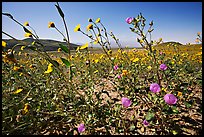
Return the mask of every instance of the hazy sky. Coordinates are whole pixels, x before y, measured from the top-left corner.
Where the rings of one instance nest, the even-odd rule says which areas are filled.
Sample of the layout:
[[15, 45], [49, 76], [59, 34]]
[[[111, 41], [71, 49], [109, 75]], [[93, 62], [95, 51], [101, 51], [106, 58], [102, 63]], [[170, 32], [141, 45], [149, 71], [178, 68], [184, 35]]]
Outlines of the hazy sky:
[[[87, 18], [91, 18], [94, 20], [100, 17], [102, 22], [106, 27], [109, 32], [112, 31], [120, 40], [123, 46], [140, 46], [136, 41], [137, 35], [129, 30], [130, 25], [125, 22], [126, 17], [136, 17], [141, 12], [147, 20], [147, 25], [152, 19], [154, 22], [153, 40], [157, 40], [162, 37], [164, 42], [169, 41], [174, 41], [182, 43], [195, 43], [197, 32], [202, 32], [202, 2], [61, 2], [59, 3], [64, 13], [69, 31], [71, 43], [85, 43], [90, 41], [87, 37], [82, 34], [78, 32], [74, 32], [74, 29], [77, 24], [81, 24], [81, 29], [86, 31], [86, 27], [89, 23]], [[55, 6], [56, 3], [52, 2], [2, 2], [2, 12], [11, 13], [15, 19], [22, 23], [28, 21], [31, 27], [33, 27], [41, 39], [52, 39], [62, 41], [62, 36], [54, 29], [48, 28], [48, 22], [52, 21], [59, 30], [65, 33], [63, 23], [61, 18]], [[2, 15], [2, 30], [15, 37], [19, 39], [24, 39], [24, 32], [22, 28], [17, 24], [7, 17]], [[2, 34], [2, 38], [8, 38], [8, 37]]]

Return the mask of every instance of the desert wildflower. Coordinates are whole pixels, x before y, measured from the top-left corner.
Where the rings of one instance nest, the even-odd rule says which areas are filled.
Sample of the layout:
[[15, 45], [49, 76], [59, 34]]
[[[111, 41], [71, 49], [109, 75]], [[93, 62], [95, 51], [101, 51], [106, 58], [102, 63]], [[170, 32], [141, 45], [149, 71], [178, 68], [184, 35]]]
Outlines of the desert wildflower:
[[121, 75], [118, 75], [117, 78], [120, 79], [121, 77]]
[[7, 43], [4, 41], [2, 41], [2, 47], [6, 47]]
[[139, 61], [139, 58], [136, 58], [132, 61], [135, 62]]
[[155, 93], [160, 92], [160, 86], [156, 83], [152, 83], [150, 86], [150, 90]]
[[24, 90], [20, 88], [18, 89], [13, 93], [16, 94], [17, 94], [21, 92], [22, 91]]
[[99, 23], [100, 22], [100, 18], [96, 19], [95, 23]]
[[48, 28], [55, 28], [55, 26], [54, 22], [49, 22], [48, 24]]
[[149, 125], [149, 122], [145, 119], [143, 122], [144, 125], [147, 126]]
[[100, 71], [97, 70], [93, 72], [94, 74]]
[[87, 27], [87, 31], [91, 30], [92, 28], [93, 30], [93, 25], [91, 24], [90, 23]]
[[165, 64], [161, 64], [160, 67], [161, 70], [166, 70], [167, 68], [167, 66]]
[[182, 96], [182, 92], [178, 92], [177, 96], [180, 96], [178, 97]]
[[21, 46], [21, 48], [19, 49], [24, 50], [25, 46]]
[[58, 48], [58, 52], [61, 52], [63, 50], [60, 48]]
[[14, 66], [13, 69], [14, 71], [18, 71], [20, 68], [21, 67]]
[[50, 63], [48, 66], [47, 71], [43, 72], [46, 73], [51, 73], [53, 70], [52, 66], [54, 65]]
[[79, 24], [75, 27], [74, 32], [80, 31], [80, 24]]
[[30, 33], [25, 33], [25, 35], [23, 36], [28, 37], [32, 37], [32, 34]]
[[88, 43], [87, 43], [83, 45], [79, 48], [80, 50], [88, 48]]
[[128, 73], [128, 71], [126, 70], [122, 70], [122, 75], [127, 75]]
[[148, 66], [147, 69], [150, 70], [153, 68], [150, 66]]
[[98, 38], [92, 43], [95, 44], [99, 43], [100, 39], [100, 37], [96, 37]]
[[84, 124], [80, 124], [78, 127], [78, 132], [81, 133], [85, 131], [85, 128]]
[[23, 115], [28, 113], [29, 109], [30, 109], [30, 105], [27, 103], [26, 103], [23, 110]]
[[199, 32], [197, 33], [198, 37], [201, 33]]
[[133, 19], [132, 17], [128, 17], [127, 19], [126, 17], [126, 21], [128, 24], [132, 23]]
[[119, 68], [118, 65], [116, 65], [113, 67], [115, 71], [116, 70]]
[[94, 62], [97, 63], [100, 61], [97, 59], [95, 59]]
[[112, 50], [109, 50], [108, 52], [109, 56], [112, 52]]
[[122, 97], [121, 101], [123, 106], [127, 108], [128, 107], [132, 104], [131, 100], [127, 99], [129, 98], [123, 97]]
[[177, 100], [177, 98], [172, 94], [166, 94], [164, 97], [165, 102], [170, 105], [175, 104], [176, 104]]
[[29, 26], [29, 24], [30, 23], [26, 22], [25, 21], [24, 26]]

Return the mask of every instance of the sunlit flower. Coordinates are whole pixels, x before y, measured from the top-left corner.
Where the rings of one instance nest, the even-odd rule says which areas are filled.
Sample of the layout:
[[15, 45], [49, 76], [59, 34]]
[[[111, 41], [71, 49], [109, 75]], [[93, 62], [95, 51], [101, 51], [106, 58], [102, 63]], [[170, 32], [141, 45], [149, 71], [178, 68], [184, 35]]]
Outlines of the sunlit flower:
[[28, 37], [32, 37], [32, 34], [30, 33], [25, 33], [25, 35], [23, 36]]
[[26, 22], [25, 21], [24, 26], [29, 26], [29, 24], [30, 23]]
[[19, 49], [24, 50], [25, 46], [21, 46], [21, 48]]
[[129, 74], [128, 73], [128, 71], [126, 70], [122, 70], [122, 76]]
[[99, 23], [100, 22], [100, 18], [96, 19], [95, 23]]
[[92, 43], [94, 44], [98, 44], [100, 40], [100, 37], [96, 37], [98, 38]]
[[118, 77], [119, 80], [121, 77], [121, 75], [116, 76]]
[[144, 125], [147, 126], [149, 125], [149, 122], [145, 119], [143, 122]]
[[108, 51], [109, 56], [112, 52], [112, 50], [108, 50]]
[[54, 65], [50, 63], [48, 66], [47, 71], [43, 72], [46, 73], [51, 73], [53, 70], [52, 66]]
[[80, 24], [79, 24], [75, 27], [74, 32], [80, 31]]
[[201, 33], [199, 32], [197, 32], [198, 37]]
[[54, 22], [49, 22], [48, 24], [48, 28], [55, 28], [55, 26]]
[[164, 97], [165, 102], [170, 105], [175, 104], [176, 104], [177, 100], [177, 98], [172, 94], [166, 94]]
[[117, 70], [119, 68], [118, 65], [115, 65], [114, 68], [114, 70]]
[[129, 98], [123, 97], [122, 96], [121, 102], [122, 100], [122, 105], [127, 108], [128, 107], [132, 104], [131, 100], [127, 99]]
[[23, 115], [28, 113], [29, 109], [30, 109], [30, 105], [27, 103], [26, 103], [23, 110]]
[[13, 69], [14, 71], [18, 71], [20, 68], [21, 67], [14, 66]]
[[6, 47], [7, 43], [4, 41], [2, 41], [2, 47]]
[[78, 127], [78, 132], [81, 133], [85, 131], [85, 128], [84, 124], [80, 124]]
[[178, 97], [182, 96], [182, 92], [178, 92], [177, 96], [180, 96]]
[[161, 70], [166, 70], [167, 68], [167, 66], [165, 64], [161, 64], [160, 67]]
[[88, 48], [88, 43], [87, 43], [83, 45], [79, 48], [80, 50]]
[[63, 50], [60, 48], [58, 48], [58, 52], [61, 52]]
[[93, 30], [93, 25], [91, 24], [90, 23], [87, 27], [87, 31], [91, 30], [92, 28]]
[[139, 58], [136, 58], [132, 61], [135, 62], [139, 61]]
[[152, 83], [150, 86], [150, 90], [155, 93], [160, 92], [160, 86], [156, 83]]
[[132, 23], [133, 19], [132, 17], [128, 17], [127, 19], [126, 17], [126, 21], [128, 24]]
[[93, 72], [94, 74], [100, 71], [97, 70]]
[[17, 89], [14, 93], [15, 94], [17, 94], [21, 92], [22, 91], [24, 90], [21, 88]]
[[163, 89], [161, 90], [166, 92], [168, 90], [165, 88], [161, 88]]
[[147, 69], [150, 70], [153, 68], [150, 66], [148, 66]]

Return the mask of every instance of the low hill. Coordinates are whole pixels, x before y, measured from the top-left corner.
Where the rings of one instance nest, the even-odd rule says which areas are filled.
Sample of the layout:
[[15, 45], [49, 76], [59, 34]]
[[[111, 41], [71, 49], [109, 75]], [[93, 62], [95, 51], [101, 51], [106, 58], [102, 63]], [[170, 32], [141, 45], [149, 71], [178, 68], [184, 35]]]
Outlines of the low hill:
[[[45, 45], [45, 50], [48, 51], [57, 51], [58, 47], [59, 49], [59, 44], [67, 45], [67, 43], [66, 42], [62, 42], [54, 40], [44, 39], [39, 39], [40, 42], [44, 45]], [[24, 45], [31, 45], [31, 43], [35, 40], [31, 38], [27, 38], [27, 39], [16, 41], [18, 40], [10, 39], [2, 39], [3, 42], [4, 40], [7, 44], [6, 50], [7, 49], [12, 48], [13, 46], [17, 44], [21, 41], [22, 41], [27, 44]], [[71, 47], [71, 50], [75, 49], [79, 46], [80, 46], [82, 45], [78, 45], [76, 44], [70, 43]], [[14, 48], [17, 50], [20, 48], [18, 47]]]

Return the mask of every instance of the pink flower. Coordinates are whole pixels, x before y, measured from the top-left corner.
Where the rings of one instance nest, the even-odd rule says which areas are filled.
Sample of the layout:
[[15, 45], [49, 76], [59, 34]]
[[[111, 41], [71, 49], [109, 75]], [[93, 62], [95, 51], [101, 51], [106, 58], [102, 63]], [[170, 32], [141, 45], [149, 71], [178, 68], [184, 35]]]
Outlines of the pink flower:
[[80, 133], [85, 131], [85, 127], [84, 124], [80, 124], [78, 127], [78, 132]]
[[117, 70], [119, 68], [118, 65], [115, 65], [114, 68], [114, 70]]
[[155, 93], [160, 92], [160, 86], [156, 83], [154, 83], [150, 85], [150, 90]]
[[122, 105], [127, 108], [128, 107], [132, 104], [131, 100], [127, 99], [129, 98], [123, 97], [122, 96], [122, 100], [120, 101], [122, 101]]
[[162, 52], [158, 53], [161, 55], [164, 53]]
[[121, 75], [116, 76], [118, 77], [119, 80], [121, 77]]
[[145, 119], [143, 122], [144, 125], [147, 126], [149, 125], [149, 122]]
[[161, 70], [166, 70], [167, 68], [167, 66], [165, 64], [161, 64], [160, 67]]
[[133, 18], [132, 17], [128, 17], [126, 20], [126, 21], [129, 25], [133, 20]]
[[172, 94], [166, 94], [164, 97], [165, 102], [170, 105], [175, 104], [176, 104], [177, 100], [177, 98]]

